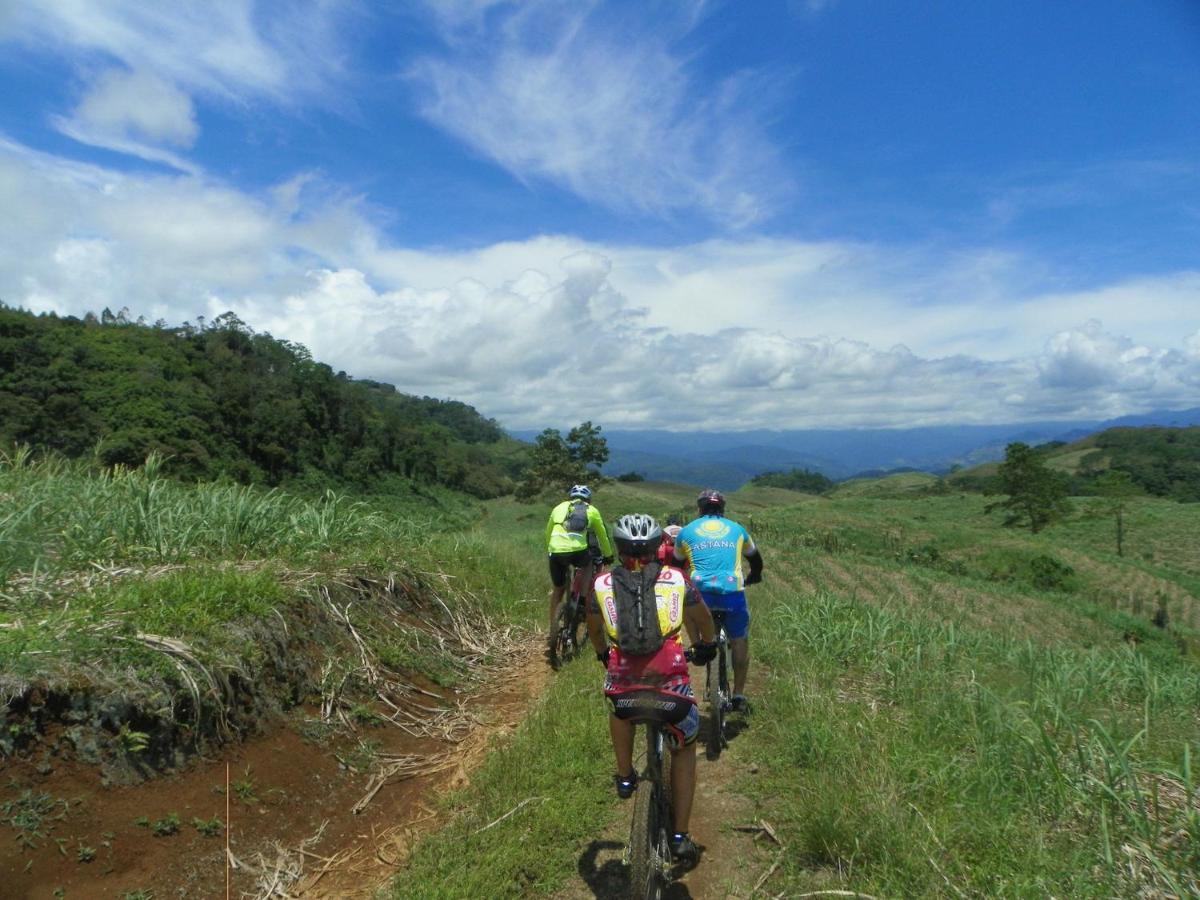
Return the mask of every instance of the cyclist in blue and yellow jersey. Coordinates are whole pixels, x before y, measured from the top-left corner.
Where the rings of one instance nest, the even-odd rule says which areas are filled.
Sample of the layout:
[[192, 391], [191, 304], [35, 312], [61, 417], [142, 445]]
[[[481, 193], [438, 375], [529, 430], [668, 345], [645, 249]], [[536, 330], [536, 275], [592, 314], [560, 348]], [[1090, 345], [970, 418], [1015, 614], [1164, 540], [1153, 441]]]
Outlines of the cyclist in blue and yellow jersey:
[[[725, 612], [725, 625], [730, 641], [734, 674], [732, 703], [734, 710], [746, 713], [750, 708], [744, 693], [749, 665], [748, 631], [750, 619], [744, 587], [761, 581], [763, 560], [747, 529], [735, 521], [724, 517], [725, 498], [718, 490], [701, 491], [697, 499], [699, 516], [682, 529], [675, 541], [674, 560], [685, 570], [711, 610]], [[743, 562], [749, 563], [749, 573], [744, 572]]]
[[545, 532], [552, 589], [549, 608], [548, 654], [552, 654], [557, 612], [565, 592], [569, 567], [573, 565], [584, 570], [583, 584], [590, 588], [594, 571], [602, 563], [612, 563], [613, 549], [602, 517], [598, 509], [591, 504], [592, 492], [586, 485], [576, 484], [569, 490], [568, 499], [559, 504], [551, 511]]
[[675, 860], [694, 863], [700, 853], [688, 833], [696, 775], [695, 741], [699, 728], [699, 717], [680, 634], [685, 628], [692, 640], [692, 663], [702, 666], [716, 654], [712, 617], [700, 596], [682, 571], [655, 559], [664, 532], [651, 516], [631, 513], [618, 519], [612, 530], [621, 564], [596, 578], [588, 613], [588, 632], [598, 660], [606, 667], [605, 693], [611, 703], [610, 732], [616, 760], [615, 790], [623, 800], [634, 795], [638, 780], [633, 759], [635, 723], [652, 720], [662, 726], [672, 758], [670, 779], [673, 829], [669, 844]]

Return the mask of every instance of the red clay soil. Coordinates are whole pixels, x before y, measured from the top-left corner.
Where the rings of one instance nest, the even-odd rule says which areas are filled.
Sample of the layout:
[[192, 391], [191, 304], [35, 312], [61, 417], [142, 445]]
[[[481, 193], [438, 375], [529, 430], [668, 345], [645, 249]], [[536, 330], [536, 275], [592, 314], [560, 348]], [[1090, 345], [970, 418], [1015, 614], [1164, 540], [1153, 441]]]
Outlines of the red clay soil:
[[[384, 785], [359, 815], [351, 810], [367, 793], [368, 777], [345, 768], [334, 753], [353, 763], [356, 740], [334, 744], [307, 741], [298, 730], [303, 710], [265, 736], [229, 748], [222, 758], [194, 762], [185, 772], [130, 787], [102, 787], [95, 767], [65, 761], [39, 773], [30, 762], [6, 762], [0, 774], [0, 801], [12, 804], [27, 792], [56, 800], [36, 835], [26, 830], [36, 847], [23, 846], [18, 830], [0, 826], [0, 897], [7, 898], [224, 897], [226, 892], [225, 835], [203, 836], [192, 820], [226, 820], [226, 771], [230, 780], [230, 851], [242, 865], [230, 871], [230, 897], [259, 895], [264, 878], [279, 877], [291, 897], [369, 897], [394, 872], [414, 834], [441, 824], [431, 800], [435, 793], [465, 782], [489, 738], [512, 730], [540, 691], [547, 672], [537, 652], [516, 653], [517, 668], [499, 674], [464, 702], [474, 722], [466, 738], [457, 742], [413, 737], [391, 726], [363, 728], [357, 737], [375, 743], [378, 754], [419, 757], [439, 761], [440, 771]], [[177, 814], [180, 825], [174, 834], [155, 835], [153, 824]], [[0, 824], [21, 808], [12, 805], [7, 815], [0, 808]]]

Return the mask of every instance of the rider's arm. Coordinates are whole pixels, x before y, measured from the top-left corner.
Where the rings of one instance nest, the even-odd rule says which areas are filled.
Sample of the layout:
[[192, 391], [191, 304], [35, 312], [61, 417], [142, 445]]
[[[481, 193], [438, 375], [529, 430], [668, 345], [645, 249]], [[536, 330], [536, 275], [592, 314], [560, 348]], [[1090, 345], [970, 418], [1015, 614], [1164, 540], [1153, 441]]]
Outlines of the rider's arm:
[[555, 510], [552, 510], [548, 519], [545, 530], [544, 541], [544, 545], [549, 549], [550, 541], [555, 523], [554, 516]]
[[684, 605], [684, 622], [690, 636], [695, 643], [697, 632], [702, 643], [712, 643], [715, 639], [715, 628], [711, 613], [697, 590], [689, 585]]
[[608, 646], [598, 602], [593, 595], [587, 605], [587, 624], [588, 636], [597, 655], [603, 654]]
[[690, 574], [690, 564], [686, 552], [685, 544], [677, 538], [673, 551], [673, 559], [674, 565], [682, 570], [686, 575]]
[[761, 582], [763, 566], [763, 560], [761, 552], [755, 547], [753, 553], [745, 555], [750, 566], [750, 572], [745, 581], [746, 585]]
[[596, 536], [601, 551], [604, 557], [611, 558], [614, 556], [612, 545], [603, 520], [602, 516], [595, 506], [589, 504], [588, 511], [588, 519], [593, 532]]

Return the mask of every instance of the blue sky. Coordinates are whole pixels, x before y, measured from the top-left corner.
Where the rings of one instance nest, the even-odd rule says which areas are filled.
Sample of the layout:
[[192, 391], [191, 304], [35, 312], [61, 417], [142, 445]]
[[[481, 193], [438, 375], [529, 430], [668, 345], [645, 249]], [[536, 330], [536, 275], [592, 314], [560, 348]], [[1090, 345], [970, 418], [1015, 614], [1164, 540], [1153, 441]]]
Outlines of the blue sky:
[[1200, 4], [1187, 0], [1012, 0], [968, 3], [829, 0], [697, 2], [444, 0], [440, 2], [215, 2], [151, 5], [132, 0], [0, 0], [0, 274], [0, 299], [11, 305], [77, 314], [107, 306], [174, 322], [233, 310], [254, 328], [307, 344], [319, 360], [417, 393], [462, 398], [514, 428], [592, 419], [611, 427], [850, 427], [1099, 417], [1200, 402]]

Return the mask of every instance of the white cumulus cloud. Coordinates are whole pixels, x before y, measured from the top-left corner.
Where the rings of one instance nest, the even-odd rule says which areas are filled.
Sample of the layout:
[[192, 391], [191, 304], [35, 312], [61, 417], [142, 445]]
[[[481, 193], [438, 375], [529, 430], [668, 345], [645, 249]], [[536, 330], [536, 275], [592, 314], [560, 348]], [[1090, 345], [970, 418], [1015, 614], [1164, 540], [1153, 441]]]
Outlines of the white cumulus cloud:
[[[61, 160], [0, 140], [0, 263], [0, 299], [10, 305], [77, 315], [107, 307], [175, 322], [232, 310], [252, 327], [307, 345], [316, 358], [354, 375], [392, 382], [404, 391], [462, 399], [513, 428], [592, 420], [611, 427], [751, 428], [894, 426], [1095, 417], [1195, 405], [1200, 379], [1200, 338], [1194, 314], [1200, 279], [1191, 271], [1068, 294], [1030, 295], [1023, 279], [1004, 292], [1004, 267], [990, 269], [986, 291], [954, 303], [964, 280], [962, 261], [923, 256], [912, 249], [752, 238], [662, 248], [596, 244], [560, 235], [457, 251], [420, 250], [396, 245], [359, 208], [310, 174], [254, 196], [201, 176], [125, 174]], [[1107, 315], [1121, 307], [1114, 298], [1137, 305], [1137, 321]]]

